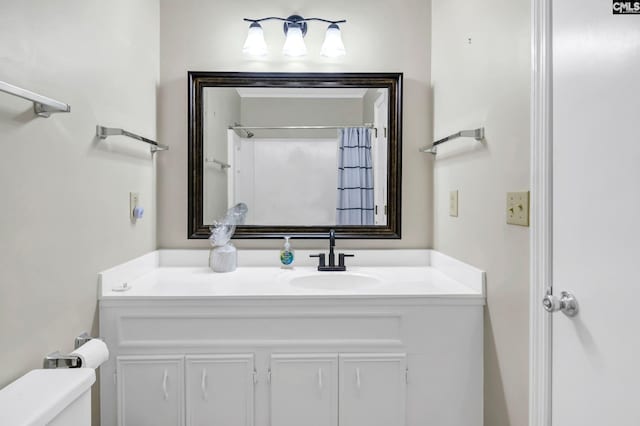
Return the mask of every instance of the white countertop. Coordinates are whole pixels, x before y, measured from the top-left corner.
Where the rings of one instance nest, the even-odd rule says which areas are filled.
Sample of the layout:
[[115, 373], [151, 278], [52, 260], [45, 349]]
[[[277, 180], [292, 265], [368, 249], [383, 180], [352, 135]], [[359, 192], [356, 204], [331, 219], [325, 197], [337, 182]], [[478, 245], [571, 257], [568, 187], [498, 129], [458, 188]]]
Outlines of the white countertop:
[[[243, 298], [359, 298], [367, 297], [394, 298], [420, 297], [463, 299], [467, 302], [484, 303], [485, 273], [471, 266], [432, 250], [368, 250], [356, 251], [347, 272], [318, 272], [309, 259], [307, 251], [298, 251], [297, 256], [301, 264], [290, 270], [279, 268], [277, 250], [239, 250], [239, 266], [236, 271], [228, 273], [216, 273], [207, 267], [208, 250], [159, 250], [111, 269], [100, 274], [100, 299], [105, 300]], [[318, 278], [330, 285], [310, 288], [297, 285], [295, 279], [301, 277]], [[350, 280], [362, 279], [373, 280], [365, 285], [348, 285]], [[128, 290], [119, 292], [125, 282]]]

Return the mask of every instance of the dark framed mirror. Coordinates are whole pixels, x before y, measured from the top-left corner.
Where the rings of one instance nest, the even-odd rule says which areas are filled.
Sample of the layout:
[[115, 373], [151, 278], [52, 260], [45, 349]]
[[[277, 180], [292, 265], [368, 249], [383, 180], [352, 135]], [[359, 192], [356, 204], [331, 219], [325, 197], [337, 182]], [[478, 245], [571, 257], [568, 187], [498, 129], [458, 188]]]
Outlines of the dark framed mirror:
[[241, 202], [249, 206], [245, 224], [237, 227], [233, 238], [280, 238], [286, 235], [298, 238], [326, 238], [329, 229], [335, 229], [337, 238], [364, 239], [399, 239], [401, 233], [402, 73], [258, 73], [189, 71], [188, 77], [188, 236], [191, 240], [209, 238], [211, 225], [223, 216], [229, 207]]

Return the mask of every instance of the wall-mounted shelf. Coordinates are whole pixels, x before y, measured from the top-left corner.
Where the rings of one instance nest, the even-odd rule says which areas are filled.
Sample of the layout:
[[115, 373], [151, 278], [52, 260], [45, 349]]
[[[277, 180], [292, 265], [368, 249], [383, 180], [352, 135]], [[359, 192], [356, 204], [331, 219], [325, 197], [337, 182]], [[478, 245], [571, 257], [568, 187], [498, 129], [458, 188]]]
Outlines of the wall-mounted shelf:
[[162, 145], [155, 141], [146, 138], [136, 134], [130, 132], [120, 128], [110, 128], [98, 125], [96, 127], [96, 133], [97, 137], [103, 140], [110, 136], [124, 136], [135, 139], [142, 142], [149, 144], [152, 153], [159, 151], [164, 151], [169, 149], [169, 147], [165, 145]]
[[463, 130], [436, 141], [430, 146], [422, 148], [418, 151], [435, 155], [437, 154], [437, 147], [442, 144], [455, 139], [465, 137], [469, 138], [473, 138], [477, 141], [483, 141], [485, 136], [484, 135], [484, 128], [478, 128], [471, 130]]
[[30, 91], [10, 84], [2, 81], [0, 81], [0, 91], [33, 102], [33, 106], [35, 114], [41, 117], [48, 117], [53, 113], [68, 113], [72, 110], [69, 105], [64, 103], [47, 97]]

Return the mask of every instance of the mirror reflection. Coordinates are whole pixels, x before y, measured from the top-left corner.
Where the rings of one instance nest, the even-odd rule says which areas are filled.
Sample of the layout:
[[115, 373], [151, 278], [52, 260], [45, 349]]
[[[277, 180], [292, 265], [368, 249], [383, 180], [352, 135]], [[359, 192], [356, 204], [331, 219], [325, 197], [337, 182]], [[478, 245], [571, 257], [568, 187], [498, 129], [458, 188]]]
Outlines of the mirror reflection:
[[245, 224], [259, 226], [387, 226], [388, 154], [389, 92], [387, 88], [301, 88], [279, 87], [204, 87], [202, 99], [203, 147], [203, 224], [211, 224], [232, 206], [244, 202], [248, 208]]

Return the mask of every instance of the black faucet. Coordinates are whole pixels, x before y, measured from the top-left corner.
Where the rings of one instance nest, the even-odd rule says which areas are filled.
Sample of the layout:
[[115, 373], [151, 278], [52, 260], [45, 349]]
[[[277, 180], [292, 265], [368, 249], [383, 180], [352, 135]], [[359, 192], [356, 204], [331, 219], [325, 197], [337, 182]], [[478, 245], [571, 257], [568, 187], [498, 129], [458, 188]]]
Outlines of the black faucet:
[[313, 254], [309, 257], [316, 257], [320, 260], [317, 269], [319, 271], [346, 271], [345, 257], [354, 257], [354, 254], [348, 254], [340, 253], [338, 256], [338, 265], [335, 264], [335, 255], [334, 251], [335, 245], [335, 230], [330, 228], [329, 235], [329, 263], [327, 266], [325, 259], [325, 253]]

